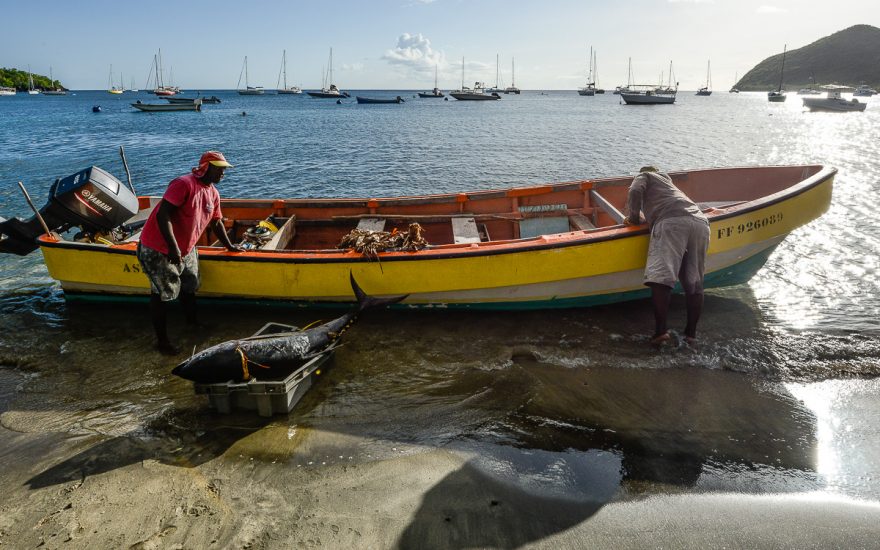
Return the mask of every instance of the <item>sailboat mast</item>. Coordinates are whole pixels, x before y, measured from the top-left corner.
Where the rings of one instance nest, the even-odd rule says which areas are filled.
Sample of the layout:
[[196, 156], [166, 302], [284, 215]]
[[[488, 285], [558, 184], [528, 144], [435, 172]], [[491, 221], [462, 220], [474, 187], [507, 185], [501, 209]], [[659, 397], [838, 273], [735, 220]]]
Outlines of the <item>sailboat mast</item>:
[[464, 70], [465, 66], [464, 55], [462, 58], [462, 69], [461, 86], [461, 90], [464, 91]]
[[438, 64], [435, 64], [435, 84], [434, 89], [438, 88]]
[[592, 55], [593, 59], [593, 81], [594, 85], [597, 85], [598, 81], [597, 57], [597, 52], [593, 51]]
[[592, 64], [593, 60], [593, 51], [591, 46], [590, 51], [589, 65], [588, 72], [587, 84], [588, 86], [592, 83], [593, 77], [592, 79], [593, 68]]
[[246, 89], [249, 88], [248, 72], [247, 65], [247, 57], [246, 55], [244, 61], [245, 71], [245, 75]]
[[515, 87], [515, 61], [512, 57], [512, 74], [511, 87]]
[[286, 90], [288, 86], [287, 87], [286, 74], [286, 50], [283, 50], [283, 69], [284, 89]]
[[499, 54], [496, 53], [496, 75], [495, 88], [498, 89], [499, 82], [500, 64], [499, 66], [500, 59]]
[[330, 48], [329, 65], [329, 83], [331, 86], [334, 84], [333, 73], [332, 50], [332, 47]]
[[785, 43], [784, 47], [780, 77], [779, 85], [777, 89], [778, 92], [781, 92], [782, 82], [783, 84], [784, 69], [785, 57], [787, 46]]
[[162, 65], [161, 50], [159, 48], [158, 55], [158, 59], [157, 72], [159, 85], [160, 89], [165, 87], [164, 82], [164, 69]]

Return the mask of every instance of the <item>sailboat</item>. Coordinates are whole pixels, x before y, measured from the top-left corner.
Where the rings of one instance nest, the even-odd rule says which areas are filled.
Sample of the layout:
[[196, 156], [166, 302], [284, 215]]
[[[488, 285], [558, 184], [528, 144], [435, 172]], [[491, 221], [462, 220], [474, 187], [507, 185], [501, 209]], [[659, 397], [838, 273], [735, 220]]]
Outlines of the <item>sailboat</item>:
[[593, 80], [595, 89], [595, 93], [598, 95], [604, 94], [606, 91], [598, 86], [598, 79], [597, 56], [597, 51], [593, 50]]
[[595, 85], [593, 78], [593, 51], [591, 46], [590, 51], [589, 66], [587, 79], [585, 87], [578, 89], [578, 94], [582, 96], [587, 96], [591, 97], [595, 95], [596, 90]]
[[324, 98], [337, 99], [351, 97], [347, 92], [341, 92], [333, 82], [332, 48], [330, 48], [328, 71], [322, 75], [322, 89], [318, 92], [307, 92], [309, 96], [316, 98]]
[[112, 94], [122, 94], [123, 92], [122, 88], [118, 87], [113, 84], [113, 78], [112, 63], [110, 66], [110, 70], [108, 78], [108, 92]]
[[[283, 88], [277, 88], [276, 92], [279, 94], [301, 94], [302, 92], [301, 88], [296, 86], [288, 87], [286, 79], [286, 50], [283, 50], [282, 63], [281, 73], [279, 76], [279, 82], [283, 74]], [[276, 83], [276, 87], [279, 85]]]
[[500, 76], [500, 58], [499, 54], [496, 54], [496, 78], [495, 85], [485, 90], [487, 92], [492, 93], [499, 92], [503, 91], [501, 87], [502, 86]]
[[734, 84], [729, 91], [729, 93], [740, 93], [740, 91], [736, 86], [737, 81], [738, 83], [738, 73], [735, 73]]
[[660, 85], [644, 85], [628, 84], [626, 89], [621, 89], [620, 95], [622, 100], [629, 105], [644, 105], [673, 104], [677, 93], [678, 81], [672, 86], [673, 78], [672, 62], [670, 60], [669, 75], [669, 83], [664, 87], [662, 81], [662, 75]]
[[504, 93], [506, 94], [510, 94], [512, 93], [518, 95], [521, 93], [520, 89], [515, 86], [515, 66], [513, 57], [511, 62], [512, 66], [512, 75], [511, 86], [505, 88]]
[[131, 83], [130, 90], [128, 91], [135, 92], [139, 92], [139, 89], [136, 89], [135, 86], [135, 80], [133, 76], [131, 79]]
[[[239, 95], [263, 95], [264, 91], [263, 87], [253, 87], [249, 86], [248, 79], [247, 60], [247, 56], [245, 56], [243, 65], [238, 82], [237, 86], [237, 91]], [[242, 75], [244, 75], [246, 87], [243, 89], [240, 88], [241, 79]]]
[[[166, 86], [164, 83], [164, 72], [162, 66], [161, 48], [159, 49], [157, 54], [155, 55], [151, 69], [155, 68], [155, 87], [153, 92], [156, 96], [167, 97], [173, 96], [180, 90], [172, 86]], [[149, 77], [145, 87], [149, 88]]]
[[[43, 95], [65, 95], [68, 93], [60, 88], [56, 87], [49, 90], [43, 90]], [[50, 65], [50, 86], [55, 86], [54, 78], [52, 72], [52, 68]]]
[[462, 89], [450, 92], [450, 95], [457, 100], [496, 100], [500, 99], [500, 95], [496, 92], [490, 94], [485, 92], [485, 84], [479, 81], [475, 82], [473, 90], [464, 86], [464, 69], [465, 65], [463, 56], [462, 61], [462, 81], [461, 88]]
[[779, 84], [777, 90], [768, 92], [768, 101], [773, 102], [783, 102], [786, 100], [786, 96], [782, 90], [783, 79], [784, 73], [784, 67], [787, 45], [784, 45], [784, 48], [781, 66], [780, 77]]
[[433, 90], [430, 92], [419, 92], [418, 95], [421, 98], [440, 98], [444, 97], [444, 95], [438, 86], [438, 65], [435, 65], [435, 81]]
[[29, 64], [28, 66], [28, 94], [31, 95], [36, 95], [40, 94], [40, 90], [34, 88], [33, 80], [31, 70]]
[[711, 87], [711, 78], [710, 61], [707, 61], [707, 75], [706, 86], [699, 89], [696, 93], [697, 96], [710, 96], [712, 92]]
[[821, 95], [822, 93], [821, 91], [815, 88], [815, 79], [813, 73], [811, 69], [810, 83], [808, 87], [800, 89], [797, 93], [797, 95]]

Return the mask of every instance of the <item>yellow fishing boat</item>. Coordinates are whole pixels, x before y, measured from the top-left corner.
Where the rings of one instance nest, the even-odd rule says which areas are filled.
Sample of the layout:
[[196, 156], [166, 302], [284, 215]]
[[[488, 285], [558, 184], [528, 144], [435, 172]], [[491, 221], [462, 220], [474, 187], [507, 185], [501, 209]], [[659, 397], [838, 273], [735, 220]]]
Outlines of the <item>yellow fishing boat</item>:
[[[367, 293], [376, 296], [408, 295], [401, 306], [500, 309], [576, 307], [634, 299], [648, 294], [642, 282], [649, 236], [647, 226], [622, 226], [624, 205], [631, 176], [488, 191], [411, 197], [348, 199], [223, 199], [224, 224], [234, 242], [246, 242], [252, 249], [233, 253], [203, 237], [198, 247], [202, 281], [199, 296], [225, 299], [290, 302], [313, 305], [353, 301], [348, 273], [352, 273]], [[734, 285], [748, 281], [789, 233], [821, 216], [830, 205], [835, 168], [818, 165], [707, 169], [671, 173], [675, 184], [704, 210], [711, 223], [711, 237], [706, 266], [706, 287]], [[160, 197], [139, 197], [130, 210], [138, 214], [111, 231], [86, 235], [88, 243], [45, 233], [37, 239], [50, 275], [60, 283], [68, 299], [144, 297], [150, 289], [135, 254], [141, 224]], [[428, 245], [418, 250], [383, 250], [371, 256], [350, 248], [335, 248], [355, 228], [405, 232], [411, 223], [418, 223]], [[83, 186], [88, 199], [70, 202], [84, 212], [82, 204], [111, 203], [96, 187]], [[125, 186], [113, 184], [122, 196]]]

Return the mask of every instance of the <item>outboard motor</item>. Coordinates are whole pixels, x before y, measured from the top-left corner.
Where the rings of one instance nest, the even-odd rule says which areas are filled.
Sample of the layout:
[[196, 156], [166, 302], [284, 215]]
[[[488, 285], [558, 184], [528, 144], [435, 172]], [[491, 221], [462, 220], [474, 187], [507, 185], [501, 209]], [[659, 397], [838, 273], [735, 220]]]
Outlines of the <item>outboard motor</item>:
[[[62, 232], [77, 225], [89, 233], [108, 231], [123, 224], [138, 212], [138, 200], [135, 194], [112, 175], [96, 166], [92, 166], [75, 174], [55, 181], [50, 190], [48, 201], [39, 211], [50, 230]], [[15, 218], [7, 220], [0, 217], [0, 252], [26, 255], [38, 248], [36, 238], [45, 232], [36, 215], [26, 220]]]

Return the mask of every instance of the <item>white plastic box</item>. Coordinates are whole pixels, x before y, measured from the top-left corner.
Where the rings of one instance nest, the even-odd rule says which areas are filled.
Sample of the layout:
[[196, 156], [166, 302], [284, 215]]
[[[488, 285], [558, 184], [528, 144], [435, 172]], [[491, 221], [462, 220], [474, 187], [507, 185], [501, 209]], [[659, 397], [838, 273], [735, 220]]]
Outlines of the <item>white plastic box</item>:
[[[194, 384], [195, 393], [208, 395], [209, 405], [220, 413], [228, 414], [235, 410], [256, 410], [261, 417], [269, 417], [275, 414], [288, 414], [311, 386], [314, 378], [321, 374], [320, 367], [331, 357], [333, 349], [313, 358], [282, 380], [261, 380], [254, 378], [242, 383], [231, 382], [208, 384]], [[297, 327], [275, 323], [267, 323], [253, 336], [296, 330]]]

